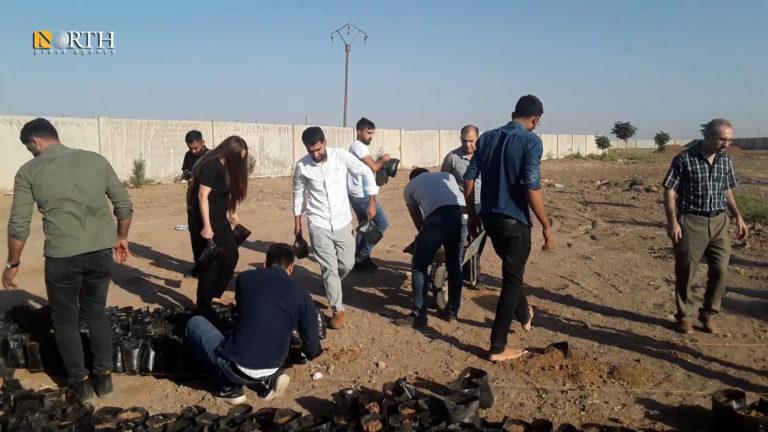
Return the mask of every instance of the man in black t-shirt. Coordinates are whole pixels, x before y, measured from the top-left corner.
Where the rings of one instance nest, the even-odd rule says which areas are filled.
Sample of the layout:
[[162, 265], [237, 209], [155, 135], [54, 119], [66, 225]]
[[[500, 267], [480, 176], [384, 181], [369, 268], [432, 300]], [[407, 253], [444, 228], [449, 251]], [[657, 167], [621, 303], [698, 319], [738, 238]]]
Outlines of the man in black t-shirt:
[[255, 390], [261, 399], [270, 400], [280, 396], [289, 384], [290, 378], [280, 370], [288, 355], [292, 330], [296, 327], [303, 342], [302, 351], [311, 360], [322, 353], [318, 327], [318, 316], [313, 300], [307, 291], [295, 284], [291, 278], [295, 258], [291, 246], [277, 242], [269, 247], [266, 254], [265, 268], [241, 272], [237, 279], [235, 299], [239, 318], [233, 330], [223, 334], [204, 317], [200, 315], [191, 318], [186, 327], [187, 342], [198, 357], [209, 367], [219, 380], [219, 388], [213, 392], [213, 397], [231, 404], [245, 403], [244, 385]]
[[185, 154], [182, 167], [182, 178], [188, 181], [191, 179], [192, 173], [192, 169], [199, 158], [205, 154], [208, 150], [205, 146], [205, 142], [200, 131], [192, 130], [185, 135], [185, 141], [189, 150]]

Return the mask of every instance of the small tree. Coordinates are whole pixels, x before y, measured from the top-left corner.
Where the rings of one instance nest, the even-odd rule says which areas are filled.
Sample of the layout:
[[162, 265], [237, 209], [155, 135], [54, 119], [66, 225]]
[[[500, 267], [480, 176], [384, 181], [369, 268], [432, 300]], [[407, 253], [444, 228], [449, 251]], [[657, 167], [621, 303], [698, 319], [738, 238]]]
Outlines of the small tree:
[[627, 164], [627, 168], [628, 178], [629, 180], [630, 174], [628, 162], [629, 156], [627, 140], [636, 134], [637, 128], [630, 123], [632, 122], [623, 122], [617, 121], [610, 132], [625, 143], [625, 149], [626, 157], [625, 164]]
[[654, 140], [658, 150], [660, 153], [664, 151], [667, 145], [671, 138], [670, 135], [663, 131], [659, 131], [654, 137]]
[[137, 159], [133, 160], [133, 165], [132, 174], [129, 180], [133, 188], [140, 188], [147, 183], [146, 174], [146, 161], [142, 158]]
[[599, 136], [595, 137], [595, 143], [598, 149], [602, 150], [606, 150], [610, 148], [611, 144], [610, 139], [606, 136]]
[[253, 155], [249, 155], [248, 158], [248, 173], [250, 177], [253, 173], [255, 169], [256, 165], [256, 159]]

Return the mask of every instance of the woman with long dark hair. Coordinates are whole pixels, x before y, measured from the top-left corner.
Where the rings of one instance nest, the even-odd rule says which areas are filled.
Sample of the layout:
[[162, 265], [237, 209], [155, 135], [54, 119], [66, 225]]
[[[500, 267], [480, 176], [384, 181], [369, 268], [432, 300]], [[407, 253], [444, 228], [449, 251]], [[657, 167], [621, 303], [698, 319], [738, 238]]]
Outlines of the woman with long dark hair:
[[226, 288], [234, 272], [239, 256], [231, 225], [237, 225], [239, 221], [236, 211], [237, 205], [246, 198], [248, 175], [248, 148], [246, 143], [240, 136], [230, 136], [213, 149], [207, 152], [196, 164], [193, 171], [193, 182], [188, 191], [187, 200], [189, 215], [189, 230], [193, 237], [193, 253], [196, 262], [211, 239], [222, 249], [212, 262], [204, 268], [198, 268], [197, 307], [201, 313], [212, 312], [211, 302], [213, 298], [220, 297]]

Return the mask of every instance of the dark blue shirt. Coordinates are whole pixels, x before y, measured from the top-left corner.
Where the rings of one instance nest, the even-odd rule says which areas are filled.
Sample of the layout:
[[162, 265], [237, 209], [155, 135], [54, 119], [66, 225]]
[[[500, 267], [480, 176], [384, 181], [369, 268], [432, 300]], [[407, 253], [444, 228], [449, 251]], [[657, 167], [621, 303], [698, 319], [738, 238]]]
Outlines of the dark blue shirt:
[[464, 180], [474, 180], [482, 175], [483, 183], [481, 194], [481, 215], [492, 214], [502, 214], [531, 225], [527, 191], [540, 189], [540, 163], [543, 152], [542, 140], [535, 134], [524, 129], [520, 123], [512, 121], [505, 126], [483, 133], [477, 142], [475, 153], [464, 176]]
[[236, 291], [235, 298], [239, 319], [234, 329], [224, 334], [224, 340], [218, 349], [220, 354], [239, 365], [249, 369], [263, 369], [281, 367], [289, 353], [291, 329], [297, 328], [304, 343], [303, 351], [310, 359], [318, 356], [322, 350], [318, 333], [317, 313], [311, 297], [307, 291], [297, 286], [284, 269], [277, 266], [269, 268], [245, 271], [239, 275], [236, 281]]

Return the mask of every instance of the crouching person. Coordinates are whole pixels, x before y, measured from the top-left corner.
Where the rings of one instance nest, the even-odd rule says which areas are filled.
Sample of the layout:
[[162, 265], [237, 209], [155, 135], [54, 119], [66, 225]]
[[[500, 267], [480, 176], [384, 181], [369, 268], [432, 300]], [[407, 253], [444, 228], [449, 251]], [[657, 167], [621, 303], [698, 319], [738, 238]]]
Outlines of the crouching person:
[[318, 333], [317, 314], [314, 304], [308, 292], [296, 285], [291, 278], [294, 266], [294, 254], [291, 246], [277, 242], [268, 248], [266, 256], [265, 268], [242, 272], [237, 278], [235, 298], [239, 318], [233, 330], [223, 334], [203, 316], [196, 316], [190, 319], [186, 328], [187, 340], [194, 352], [214, 373], [219, 382], [219, 388], [213, 392], [215, 398], [231, 404], [239, 404], [245, 401], [243, 386], [249, 386], [265, 401], [281, 396], [290, 382], [290, 377], [282, 372], [281, 367], [288, 355], [292, 330], [297, 329], [303, 341], [303, 351], [309, 359], [317, 357], [322, 351]]

